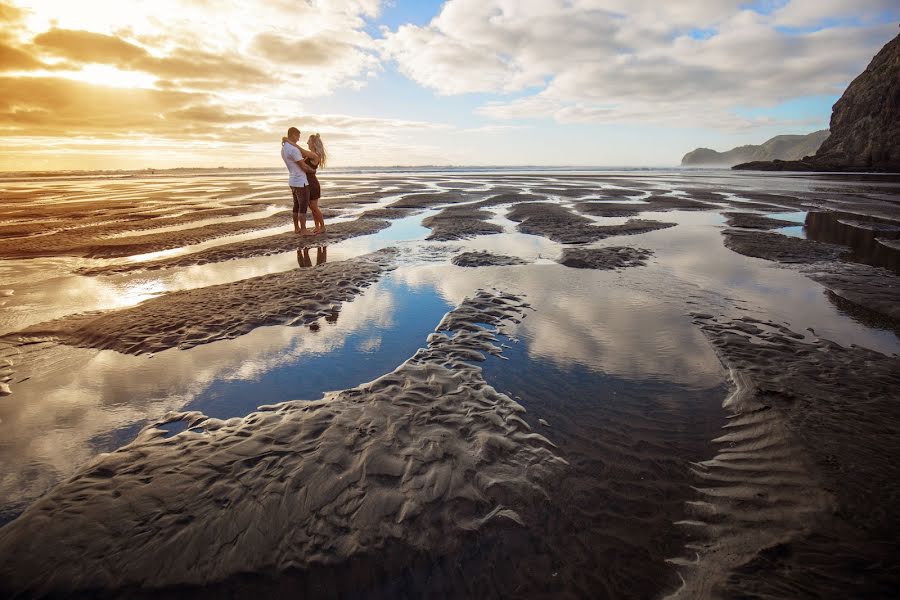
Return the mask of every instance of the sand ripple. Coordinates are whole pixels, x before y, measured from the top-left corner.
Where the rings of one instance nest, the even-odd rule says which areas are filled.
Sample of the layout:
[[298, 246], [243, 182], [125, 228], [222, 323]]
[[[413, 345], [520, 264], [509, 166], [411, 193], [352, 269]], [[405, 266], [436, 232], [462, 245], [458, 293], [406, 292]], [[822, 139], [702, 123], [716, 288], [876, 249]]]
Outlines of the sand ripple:
[[108, 312], [80, 314], [32, 326], [4, 337], [23, 344], [35, 339], [50, 339], [73, 346], [114, 350], [129, 354], [144, 354], [176, 347], [184, 349], [218, 340], [235, 338], [261, 326], [303, 324], [333, 313], [341, 301], [350, 300], [392, 266], [396, 251], [390, 248], [352, 259], [321, 265], [315, 269], [298, 269], [251, 278], [231, 283], [170, 293], [129, 308]]
[[108, 275], [139, 271], [175, 268], [219, 262], [230, 260], [257, 257], [295, 251], [301, 248], [340, 242], [353, 237], [375, 233], [389, 226], [389, 221], [377, 219], [362, 218], [352, 221], [329, 224], [326, 234], [302, 237], [292, 232], [227, 244], [188, 254], [153, 261], [124, 263], [76, 270], [77, 274], [89, 276]]
[[[487, 527], [528, 527], [529, 508], [539, 506], [546, 496], [545, 482], [564, 464], [548, 440], [532, 432], [519, 415], [525, 409], [484, 382], [480, 369], [469, 362], [500, 351], [491, 327], [519, 317], [526, 306], [517, 296], [481, 291], [445, 317], [424, 348], [390, 374], [356, 388], [332, 393], [318, 402], [286, 402], [236, 420], [221, 421], [193, 413], [171, 415], [166, 421], [183, 420], [189, 429], [169, 438], [156, 425], [145, 428], [131, 444], [104, 456], [33, 504], [21, 517], [0, 531], [0, 585], [6, 592], [30, 594], [208, 584], [243, 573], [273, 576], [314, 566], [347, 564], [353, 557], [369, 555], [388, 544], [441, 554], [457, 548], [466, 533]], [[357, 570], [367, 574], [375, 564]]]
[[[802, 341], [802, 336], [781, 325], [746, 318], [730, 321], [697, 314], [694, 319], [708, 336], [731, 373], [736, 388], [725, 404], [733, 413], [725, 434], [716, 440], [722, 447], [715, 459], [697, 464], [700, 498], [688, 504], [693, 516], [679, 524], [695, 532], [699, 541], [687, 547], [693, 554], [671, 561], [680, 566], [686, 582], [676, 597], [819, 597], [826, 588], [833, 597], [889, 597], [900, 581], [896, 570], [890, 563], [891, 547], [896, 548], [900, 526], [894, 506], [900, 494], [900, 470], [895, 459], [900, 453], [897, 391], [900, 387], [900, 357], [890, 357], [859, 347], [846, 348], [827, 340]], [[866, 565], [867, 576], [861, 578], [859, 565]], [[845, 558], [835, 561], [834, 552]]]

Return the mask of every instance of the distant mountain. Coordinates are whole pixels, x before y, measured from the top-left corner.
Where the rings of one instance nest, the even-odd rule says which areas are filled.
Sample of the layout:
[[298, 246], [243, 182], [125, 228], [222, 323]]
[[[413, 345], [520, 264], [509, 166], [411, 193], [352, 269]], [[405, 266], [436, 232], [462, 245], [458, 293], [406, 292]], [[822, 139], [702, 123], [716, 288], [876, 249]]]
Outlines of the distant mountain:
[[900, 172], [900, 34], [880, 50], [861, 74], [854, 79], [833, 108], [830, 124], [831, 135], [819, 148], [815, 155], [787, 161], [772, 160], [763, 162], [753, 161], [737, 165], [733, 168], [752, 170]]
[[681, 166], [706, 166], [729, 167], [742, 163], [753, 161], [798, 160], [806, 156], [814, 154], [825, 140], [829, 137], [829, 130], [821, 130], [805, 135], [782, 135], [776, 136], [759, 145], [746, 145], [737, 147], [722, 153], [706, 148], [698, 148], [686, 154], [681, 161]]

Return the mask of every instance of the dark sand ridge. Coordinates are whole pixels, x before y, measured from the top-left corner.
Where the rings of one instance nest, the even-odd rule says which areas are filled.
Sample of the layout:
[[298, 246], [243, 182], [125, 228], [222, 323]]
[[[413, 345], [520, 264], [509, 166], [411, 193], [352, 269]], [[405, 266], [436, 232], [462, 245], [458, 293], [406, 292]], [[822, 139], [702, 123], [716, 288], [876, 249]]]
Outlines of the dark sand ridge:
[[900, 240], [896, 239], [887, 239], [878, 237], [876, 240], [879, 244], [888, 248], [895, 251], [900, 251]]
[[607, 238], [611, 236], [639, 234], [674, 226], [676, 224], [647, 220], [632, 219], [622, 225], [598, 226], [588, 218], [576, 214], [558, 204], [546, 203], [523, 203], [515, 206], [506, 214], [508, 218], [519, 223], [518, 230], [524, 233], [544, 236], [559, 243], [578, 244], [587, 243]]
[[391, 268], [397, 250], [390, 248], [356, 258], [321, 265], [314, 269], [298, 269], [241, 280], [231, 283], [173, 292], [125, 309], [96, 313], [79, 314], [32, 326], [0, 338], [17, 343], [49, 339], [73, 346], [115, 350], [128, 354], [144, 354], [177, 347], [183, 349], [219, 340], [237, 337], [261, 326], [303, 324], [333, 313], [342, 301], [350, 300]]
[[408, 217], [423, 211], [418, 209], [400, 208], [379, 208], [367, 210], [361, 215], [366, 218], [393, 220]]
[[194, 228], [160, 232], [119, 238], [100, 238], [84, 234], [84, 230], [75, 230], [48, 237], [18, 238], [0, 241], [0, 258], [30, 258], [54, 256], [72, 256], [88, 258], [115, 258], [166, 250], [200, 243], [218, 238], [247, 233], [291, 224], [291, 211], [284, 211], [264, 218], [239, 221], [226, 221]]
[[[217, 589], [184, 587], [222, 583], [226, 587], [295, 594], [309, 589], [328, 596], [381, 587], [398, 581], [434, 594], [459, 596], [501, 591], [482, 588], [477, 578], [467, 578], [453, 556], [495, 538], [526, 534], [546, 502], [548, 485], [566, 465], [546, 438], [532, 432], [520, 415], [525, 409], [484, 382], [480, 368], [468, 363], [500, 352], [494, 332], [478, 324], [498, 325], [521, 318], [525, 306], [519, 298], [501, 293], [480, 292], [446, 316], [423, 349], [391, 373], [353, 389], [328, 394], [322, 401], [281, 403], [244, 417], [222, 421], [194, 413], [173, 414], [158, 426], [178, 419], [190, 428], [170, 438], [157, 426], [146, 427], [130, 445], [104, 455], [29, 507], [21, 517], [0, 530], [0, 589], [11, 594], [151, 595], [160, 592], [209, 594]], [[409, 572], [423, 553], [452, 573], [442, 579], [433, 567], [424, 573]]]
[[425, 208], [439, 205], [464, 202], [473, 199], [470, 192], [457, 192], [449, 191], [420, 192], [407, 195], [389, 205], [389, 207], [396, 208]]
[[627, 203], [593, 202], [591, 201], [574, 204], [580, 212], [596, 216], [611, 217], [619, 217], [632, 216], [644, 212], [660, 212], [680, 210], [714, 210], [720, 207], [678, 196], [667, 196], [653, 195], [648, 197], [639, 199], [643, 202]]
[[842, 213], [848, 213], [896, 222], [900, 222], [900, 203], [893, 201], [888, 201], [867, 197], [862, 197], [846, 195], [839, 196], [817, 195], [810, 195], [809, 199], [805, 201], [805, 206], [811, 208], [803, 208], [803, 210], [824, 210]]
[[595, 194], [603, 197], [620, 199], [621, 198], [625, 198], [637, 196], [642, 196], [645, 194], [645, 190], [633, 189], [611, 188], [594, 189]]
[[722, 214], [726, 219], [726, 224], [730, 227], [736, 227], [750, 229], [761, 229], [766, 230], [799, 225], [798, 223], [781, 219], [771, 218], [756, 213], [734, 212], [723, 212]]
[[900, 582], [896, 561], [900, 516], [895, 509], [900, 498], [900, 423], [897, 392], [900, 387], [900, 356], [889, 357], [857, 346], [846, 348], [822, 338], [807, 342], [786, 327], [749, 318], [731, 320], [696, 314], [695, 319], [731, 373], [735, 389], [726, 406], [734, 413], [726, 434], [717, 440], [722, 449], [714, 459], [699, 464], [697, 473], [705, 482], [700, 501], [689, 503], [697, 517], [682, 524], [704, 536], [706, 541], [690, 546], [697, 556], [674, 561], [682, 567], [685, 585], [676, 596], [686, 598], [709, 597], [806, 598], [892, 597]]
[[422, 225], [432, 230], [427, 239], [441, 241], [454, 240], [481, 235], [485, 235], [501, 233], [504, 229], [499, 225], [487, 221], [495, 215], [487, 211], [469, 205], [447, 207], [440, 212], [422, 220]]
[[94, 216], [126, 216], [131, 212], [168, 211], [179, 208], [194, 207], [201, 209], [209, 206], [212, 199], [217, 206], [251, 204], [286, 195], [270, 183], [259, 186], [237, 185], [233, 182], [211, 180], [201, 183], [182, 182], [162, 184], [143, 180], [116, 183], [115, 187], [108, 183], [101, 185], [83, 181], [57, 189], [42, 186], [22, 192], [3, 190], [4, 203], [0, 208], [0, 219], [22, 218], [33, 219], [45, 219], [62, 217], [75, 218]]
[[487, 208], [507, 204], [512, 204], [521, 202], [538, 201], [546, 200], [546, 197], [534, 193], [508, 190], [500, 191], [500, 194], [496, 189], [491, 191], [490, 197], [476, 202], [469, 205], [478, 208]]
[[528, 264], [527, 261], [517, 257], [503, 255], [499, 255], [483, 251], [472, 251], [470, 252], [464, 252], [453, 257], [451, 261], [453, 265], [464, 267], [504, 266]]
[[900, 239], [900, 221], [842, 212], [809, 212], [806, 217], [804, 230], [807, 238], [818, 241], [834, 243], [846, 246], [851, 250], [847, 260], [890, 269], [900, 275], [900, 253], [882, 243], [887, 239]]
[[776, 233], [735, 229], [725, 229], [722, 233], [725, 238], [724, 243], [725, 247], [743, 255], [784, 263], [810, 263], [818, 261], [826, 261], [835, 260], [848, 253], [845, 247], [834, 244], [830, 244], [807, 239], [786, 236]]
[[865, 313], [874, 313], [881, 316], [869, 319], [872, 325], [900, 330], [900, 278], [889, 270], [856, 263], [835, 261], [849, 256], [849, 250], [843, 246], [759, 231], [728, 229], [723, 231], [726, 247], [741, 254], [778, 262], [801, 265], [805, 274], [822, 285], [833, 294], [848, 302], [857, 306]]
[[900, 224], [896, 223], [871, 222], [852, 219], [838, 219], [838, 223], [860, 229], [866, 229], [874, 232], [885, 233], [896, 233], [900, 232]]
[[148, 270], [166, 269], [263, 256], [295, 251], [304, 247], [335, 243], [358, 236], [373, 234], [389, 226], [389, 222], [381, 219], [360, 218], [355, 220], [328, 224], [326, 234], [313, 236], [300, 236], [292, 232], [263, 237], [241, 242], [235, 242], [183, 255], [151, 261], [127, 263], [100, 267], [78, 269], [74, 273], [90, 276], [101, 276]]
[[9, 352], [9, 347], [5, 344], [0, 344], [0, 397], [4, 397], [12, 394], [10, 386], [14, 373], [13, 367], [14, 367], [13, 353]]
[[[833, 191], [802, 191], [790, 192], [791, 195], [735, 190], [726, 190], [739, 197], [726, 198], [716, 202], [726, 204], [736, 208], [760, 210], [775, 212], [782, 212], [787, 208], [800, 211], [817, 210], [825, 210], [852, 213], [892, 220], [900, 220], [900, 205], [895, 198], [889, 195], [857, 192], [853, 190]], [[743, 202], [742, 198], [748, 199], [753, 202]]]
[[883, 317], [870, 325], [885, 328], [893, 328], [900, 333], [900, 277], [885, 269], [853, 263], [836, 263], [824, 265], [816, 265], [804, 271], [810, 278], [824, 286], [831, 293], [867, 311], [871, 311]]
[[452, 190], [478, 190], [484, 188], [484, 184], [479, 182], [457, 181], [437, 181], [437, 185], [443, 189]]
[[[96, 218], [76, 222], [66, 219], [51, 221], [36, 221], [23, 224], [0, 226], [0, 237], [36, 235], [53, 235], [49, 238], [45, 237], [45, 241], [67, 245], [77, 244], [80, 240], [101, 238], [128, 233], [182, 225], [205, 219], [240, 216], [265, 209], [266, 204], [250, 204], [246, 205], [216, 208], [176, 206], [166, 213], [134, 211], [122, 215], [115, 220], [97, 222]], [[167, 213], [176, 213], [168, 217]]]
[[[581, 187], [575, 186], [557, 187], [553, 185], [541, 186], [536, 190], [545, 195], [553, 195], [566, 197], [575, 199], [588, 196], [595, 196], [599, 193], [597, 189], [591, 186]], [[640, 192], [631, 192], [633, 193], [640, 194]]]
[[599, 248], [565, 248], [558, 262], [569, 267], [587, 269], [610, 270], [646, 265], [647, 260], [653, 255], [652, 251], [640, 248], [614, 246]]

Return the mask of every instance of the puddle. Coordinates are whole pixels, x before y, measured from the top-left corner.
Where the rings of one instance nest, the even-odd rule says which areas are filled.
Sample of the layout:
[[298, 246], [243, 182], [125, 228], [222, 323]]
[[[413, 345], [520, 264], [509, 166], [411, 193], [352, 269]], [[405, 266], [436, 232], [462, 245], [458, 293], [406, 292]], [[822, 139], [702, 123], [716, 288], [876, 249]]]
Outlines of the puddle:
[[389, 227], [375, 234], [353, 238], [334, 244], [319, 246], [293, 252], [171, 269], [101, 277], [88, 277], [71, 274], [73, 270], [86, 266], [96, 266], [98, 261], [65, 258], [24, 261], [0, 261], [0, 275], [7, 271], [12, 277], [3, 283], [15, 292], [1, 302], [4, 309], [0, 317], [0, 334], [19, 330], [31, 325], [75, 313], [129, 307], [167, 292], [223, 284], [291, 269], [344, 260], [379, 250], [386, 247], [424, 239], [431, 231], [421, 225], [421, 220], [437, 211], [426, 212], [393, 221]]
[[[130, 441], [145, 423], [171, 411], [198, 410], [210, 416], [225, 418], [247, 415], [261, 405], [297, 399], [319, 399], [324, 392], [352, 387], [389, 372], [415, 353], [451, 306], [429, 286], [411, 286], [392, 274], [367, 289], [363, 294], [311, 327], [262, 327], [240, 338], [208, 344], [185, 351], [174, 349], [147, 356], [132, 356], [119, 353], [57, 346], [22, 361], [15, 375], [15, 403], [0, 404], [0, 461], [8, 472], [0, 481], [0, 521], [18, 513], [25, 505], [99, 452], [108, 452]], [[177, 433], [177, 425], [172, 425], [170, 433]]]
[[[637, 597], [654, 597], [677, 586], [678, 578], [659, 548], [680, 550], [686, 540], [670, 524], [684, 517], [684, 503], [691, 495], [690, 463], [712, 457], [710, 442], [725, 421], [721, 403], [728, 391], [725, 373], [710, 343], [692, 322], [690, 311], [748, 315], [781, 323], [802, 334], [816, 333], [843, 345], [857, 344], [884, 353], [900, 352], [900, 341], [892, 330], [875, 328], [829, 297], [823, 288], [797, 271], [732, 252], [723, 246], [721, 210], [644, 213], [639, 218], [675, 222], [677, 226], [632, 236], [610, 237], [587, 247], [626, 246], [645, 248], [653, 253], [647, 265], [612, 272], [569, 268], [556, 263], [564, 246], [540, 236], [518, 233], [502, 205], [488, 209], [503, 233], [447, 242], [426, 241], [431, 231], [420, 223], [439, 208], [396, 220], [383, 231], [339, 243], [265, 257], [130, 275], [89, 278], [72, 275], [71, 270], [98, 262], [72, 259], [0, 261], [0, 277], [4, 277], [0, 332], [70, 313], [127, 306], [168, 291], [215, 285], [298, 268], [311, 269], [394, 245], [402, 249], [399, 266], [335, 312], [306, 327], [261, 327], [239, 338], [144, 356], [41, 344], [19, 348], [12, 394], [0, 404], [0, 523], [9, 520], [61, 479], [67, 478], [97, 455], [127, 444], [144, 424], [171, 411], [195, 410], [220, 419], [245, 416], [262, 404], [320, 399], [325, 392], [357, 386], [391, 371], [419, 350], [446, 312], [480, 289], [494, 288], [523, 296], [531, 306], [520, 323], [502, 327], [503, 358], [489, 357], [481, 365], [486, 382], [516, 398], [529, 411], [522, 418], [559, 448], [570, 464], [533, 529], [544, 565], [563, 575], [558, 580], [590, 582], [594, 574], [620, 578]], [[798, 224], [777, 231], [819, 239], [847, 244], [867, 260], [891, 264], [891, 255], [874, 253], [875, 238], [893, 234], [839, 223], [840, 218], [794, 211], [767, 215]], [[666, 190], [670, 179], [685, 187], [701, 181], [758, 190], [768, 180], [735, 175], [629, 172], [602, 174], [626, 188]], [[465, 175], [464, 191], [528, 191], [568, 185], [565, 174], [475, 172]], [[341, 191], [366, 190], [372, 181], [393, 188], [427, 190], [453, 187], [454, 172], [342, 176], [334, 178]], [[526, 265], [466, 268], [449, 264], [452, 254], [470, 249], [523, 258]], [[472, 568], [499, 573], [497, 549], [486, 544], [472, 550]], [[167, 438], [184, 434], [188, 424], [180, 420], [163, 426]], [[779, 185], [806, 189], [817, 184], [782, 177]], [[575, 178], [570, 183], [602, 194], [601, 184]], [[267, 235], [262, 232], [215, 241], [210, 246]], [[222, 193], [262, 193], [219, 183]], [[171, 195], [178, 184], [169, 179], [157, 191]], [[598, 224], [620, 224], [627, 218], [596, 218]], [[185, 177], [181, 181], [207, 189], [211, 183]], [[128, 195], [130, 182], [118, 182], [117, 194]], [[210, 245], [172, 250], [181, 254]]]
[[792, 237], [806, 239], [807, 235], [804, 226], [789, 226], [771, 230], [772, 232]]
[[900, 223], [851, 213], [829, 212], [810, 212], [806, 219], [805, 232], [806, 238], [818, 241], [839, 244], [850, 248], [851, 252], [849, 259], [855, 262], [886, 268], [900, 275], [900, 250], [881, 243], [877, 239], [900, 240]]

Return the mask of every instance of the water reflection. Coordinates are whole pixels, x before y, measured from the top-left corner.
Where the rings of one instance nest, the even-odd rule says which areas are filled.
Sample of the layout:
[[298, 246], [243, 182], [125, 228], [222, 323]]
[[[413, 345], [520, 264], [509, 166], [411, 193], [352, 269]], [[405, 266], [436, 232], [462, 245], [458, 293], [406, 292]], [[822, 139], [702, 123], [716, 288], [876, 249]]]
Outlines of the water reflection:
[[18, 359], [13, 395], [0, 404], [0, 483], [0, 524], [18, 514], [28, 503], [97, 454], [126, 444], [147, 420], [158, 419], [171, 410], [199, 410], [211, 416], [226, 418], [248, 414], [260, 405], [296, 399], [318, 399], [324, 392], [355, 386], [391, 370], [416, 352], [450, 306], [430, 289], [412, 289], [387, 277], [312, 327], [263, 327], [239, 338], [199, 346], [188, 351], [172, 349], [149, 356], [130, 356], [114, 352], [55, 346], [35, 348]]
[[[4, 277], [3, 285], [10, 293], [4, 300], [4, 310], [0, 315], [0, 334], [16, 331], [37, 323], [81, 312], [122, 308], [134, 305], [163, 293], [228, 283], [250, 278], [307, 266], [307, 258], [300, 247], [299, 251], [164, 270], [132, 273], [105, 277], [87, 277], [71, 274], [79, 268], [99, 266], [103, 261], [67, 258], [20, 261], [0, 260], [0, 276]], [[387, 228], [374, 234], [352, 238], [316, 252], [316, 265], [328, 261], [344, 260], [379, 250], [388, 246], [413, 242], [424, 239], [431, 231], [420, 225], [421, 219], [437, 211], [428, 211], [419, 215], [396, 220]], [[309, 267], [313, 262], [310, 255]]]
[[411, 286], [437, 286], [449, 303], [456, 304], [478, 287], [493, 287], [523, 294], [536, 311], [528, 313], [521, 324], [510, 329], [513, 336], [527, 340], [528, 351], [532, 356], [565, 369], [584, 367], [592, 371], [637, 380], [667, 381], [690, 387], [709, 387], [722, 379], [721, 367], [702, 335], [692, 324], [681, 299], [634, 288], [628, 274], [571, 269], [555, 264], [477, 269], [441, 266], [430, 266], [399, 270], [398, 275]]
[[[837, 308], [820, 285], [802, 274], [760, 259], [746, 257], [724, 248], [717, 213], [677, 211], [646, 214], [645, 218], [675, 221], [679, 226], [625, 238], [613, 237], [593, 245], [599, 247], [625, 244], [652, 250], [655, 254], [648, 265], [619, 272], [570, 269], [554, 263], [478, 269], [432, 266], [398, 272], [411, 285], [434, 285], [454, 305], [474, 288], [489, 286], [525, 293], [538, 311], [523, 322], [526, 334], [536, 339], [531, 350], [559, 364], [575, 363], [628, 378], [662, 377], [678, 383], [703, 385], [718, 367], [697, 365], [698, 347], [706, 344], [686, 317], [689, 311], [711, 312], [737, 306], [759, 318], [784, 322], [801, 334], [812, 328], [820, 335], [844, 345], [856, 344], [886, 353], [900, 352], [900, 341], [892, 330], [872, 330], [867, 323]], [[462, 243], [466, 249], [488, 250], [534, 260], [535, 250], [546, 242], [533, 243], [530, 236], [485, 236]], [[559, 245], [546, 246], [547, 252], [556, 257]]]
[[865, 264], [887, 268], [900, 275], [900, 251], [878, 242], [877, 238], [893, 240], [900, 239], [900, 223], [888, 220], [848, 213], [832, 212], [810, 212], [807, 217], [805, 227], [806, 237], [813, 240], [844, 245], [851, 249], [850, 260]]
[[[688, 312], [740, 312], [786, 323], [798, 333], [810, 329], [843, 345], [854, 343], [885, 352], [898, 352], [900, 345], [894, 332], [877, 330], [801, 273], [729, 251], [722, 244], [722, 217], [714, 212], [645, 213], [642, 218], [678, 222], [677, 227], [634, 236], [609, 238], [592, 246], [629, 245], [654, 251], [649, 265], [616, 272], [572, 269], [554, 263], [563, 246], [542, 237], [517, 233], [500, 206], [490, 210], [505, 233], [444, 243], [421, 243], [430, 232], [420, 221], [435, 210], [397, 220], [377, 234], [270, 256], [149, 273], [102, 278], [74, 277], [68, 272], [85, 261], [30, 261], [0, 266], [17, 277], [4, 300], [15, 316], [0, 321], [0, 329], [73, 312], [131, 304], [161, 292], [224, 283], [293, 268], [311, 268], [395, 244], [411, 248], [412, 264], [405, 263], [355, 300], [309, 326], [260, 328], [237, 339], [139, 357], [67, 347], [36, 347], [17, 364], [15, 393], [0, 405], [0, 522], [12, 516], [51, 485], [100, 453], [125, 444], [142, 424], [173, 410], [191, 409], [224, 419], [246, 414], [260, 405], [295, 399], [315, 399], [330, 390], [351, 387], [388, 372], [416, 351], [444, 313], [481, 287], [524, 293], [535, 310], [507, 331], [520, 341], [504, 352], [508, 361], [488, 360], [483, 364], [488, 382], [521, 398], [531, 423], [557, 443], [573, 467], [547, 511], [548, 543], [582, 544], [582, 550], [562, 544], [556, 556], [609, 557], [607, 562], [584, 565], [580, 573], [600, 574], [596, 585], [613, 585], [602, 578], [612, 572], [626, 573], [631, 591], [666, 578], [659, 548], [647, 576], [644, 559], [631, 560], [659, 542], [678, 546], [670, 531], [687, 491], [687, 461], [705, 458], [703, 445], [721, 425], [724, 372], [709, 343], [692, 323]], [[529, 265], [470, 269], [426, 261], [429, 246], [482, 250], [525, 258]], [[549, 177], [503, 175], [482, 180], [539, 192]], [[809, 236], [840, 237], [844, 224], [820, 221], [813, 215], [806, 219]], [[722, 174], [715, 177], [733, 187], [760, 188], [760, 178]], [[658, 174], [632, 175], [635, 180], [622, 185], [667, 187]], [[859, 226], [836, 242], [862, 249], [871, 247], [871, 239], [858, 238]], [[808, 190], [809, 180], [778, 179], [771, 185]], [[581, 581], [579, 573], [567, 572], [558, 580]], [[177, 435], [183, 425], [171, 424], [166, 434]], [[671, 180], [690, 183], [691, 177], [672, 174]], [[443, 180], [422, 176], [428, 185]]]
[[[300, 268], [305, 268], [312, 267], [313, 263], [310, 254], [310, 247], [305, 247], [297, 250], [297, 261]], [[316, 256], [315, 267], [324, 264], [327, 260], [327, 246], [318, 246], [316, 249]]]

